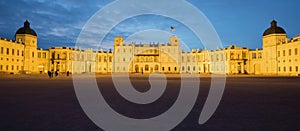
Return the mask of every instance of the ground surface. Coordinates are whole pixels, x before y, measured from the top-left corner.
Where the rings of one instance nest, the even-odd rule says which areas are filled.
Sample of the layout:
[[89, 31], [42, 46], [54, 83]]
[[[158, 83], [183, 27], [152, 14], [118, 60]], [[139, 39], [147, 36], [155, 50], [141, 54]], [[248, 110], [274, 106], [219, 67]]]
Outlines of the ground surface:
[[[207, 76], [201, 77], [199, 96], [193, 109], [186, 119], [173, 130], [231, 130], [300, 130], [300, 77], [249, 77], [251, 76], [228, 77], [224, 94], [220, 104], [214, 115], [203, 125], [197, 124], [200, 113], [208, 94], [211, 78]], [[71, 77], [59, 76], [58, 78], [50, 79], [45, 75], [0, 75], [0, 130], [100, 130], [85, 114], [81, 108], [75, 94]], [[124, 115], [137, 118], [149, 118], [160, 114], [167, 110], [176, 100], [180, 86], [180, 77], [173, 75], [168, 76], [168, 85], [166, 91], [156, 102], [146, 105], [141, 105], [133, 104], [123, 99], [114, 89], [110, 75], [97, 75], [98, 84], [101, 85], [101, 91], [112, 108]], [[143, 92], [149, 90], [148, 75], [135, 75], [131, 77], [131, 81], [137, 90]]]

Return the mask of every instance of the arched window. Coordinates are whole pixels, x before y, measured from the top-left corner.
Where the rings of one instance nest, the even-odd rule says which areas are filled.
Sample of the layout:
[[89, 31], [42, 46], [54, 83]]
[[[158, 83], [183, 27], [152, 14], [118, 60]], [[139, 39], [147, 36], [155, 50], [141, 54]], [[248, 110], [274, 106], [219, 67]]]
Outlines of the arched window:
[[155, 65], [155, 70], [158, 70], [158, 65]]

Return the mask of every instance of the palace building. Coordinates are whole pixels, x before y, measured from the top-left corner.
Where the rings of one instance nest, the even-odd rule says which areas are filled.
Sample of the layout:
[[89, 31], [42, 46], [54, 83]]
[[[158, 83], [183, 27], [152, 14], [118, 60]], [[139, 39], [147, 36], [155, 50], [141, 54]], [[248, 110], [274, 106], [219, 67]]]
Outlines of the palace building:
[[271, 26], [262, 34], [262, 49], [250, 49], [246, 47], [239, 47], [235, 45], [231, 45], [225, 48], [219, 48], [215, 50], [206, 50], [194, 49], [190, 52], [181, 51], [179, 41], [176, 36], [170, 36], [168, 43], [151, 43], [147, 44], [125, 43], [123, 37], [118, 36], [114, 38], [114, 50], [104, 51], [101, 49], [97, 51], [91, 49], [83, 50], [79, 48], [63, 47], [51, 47], [48, 49], [37, 49], [38, 40], [37, 33], [30, 27], [30, 23], [26, 20], [23, 27], [17, 30], [15, 36], [15, 40], [8, 40], [4, 38], [0, 38], [0, 73], [9, 73], [13, 74], [24, 73], [44, 73], [48, 71], [54, 71], [59, 70], [60, 72], [85, 73], [93, 72], [96, 73], [111, 73], [115, 72], [126, 73], [150, 73], [154, 72], [169, 73], [207, 73], [246, 74], [269, 75], [299, 75], [300, 57], [300, 35], [293, 38], [288, 38], [284, 29], [278, 26], [275, 20], [271, 21]]

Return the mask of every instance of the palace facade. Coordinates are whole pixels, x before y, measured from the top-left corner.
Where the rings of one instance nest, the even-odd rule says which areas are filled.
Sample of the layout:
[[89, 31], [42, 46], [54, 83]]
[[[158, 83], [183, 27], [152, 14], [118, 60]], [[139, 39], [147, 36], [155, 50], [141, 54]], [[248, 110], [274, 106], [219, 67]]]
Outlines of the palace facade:
[[271, 26], [263, 33], [262, 40], [262, 49], [250, 49], [246, 47], [239, 47], [235, 45], [231, 45], [225, 48], [219, 48], [215, 50], [206, 50], [194, 49], [190, 52], [185, 52], [181, 50], [179, 41], [176, 36], [171, 36], [168, 43], [151, 43], [147, 44], [125, 43], [123, 37], [118, 36], [114, 38], [114, 50], [104, 51], [102, 49], [95, 51], [91, 49], [83, 50], [79, 48], [63, 47], [51, 47], [48, 49], [37, 49], [38, 40], [36, 32], [30, 28], [30, 23], [26, 20], [23, 27], [18, 30], [15, 35], [15, 40], [8, 40], [4, 38], [0, 38], [0, 73], [45, 73], [48, 71], [54, 71], [59, 70], [60, 72], [85, 73], [91, 72], [100, 73], [125, 72], [134, 73], [150, 73], [154, 72], [171, 73], [207, 73], [246, 74], [269, 75], [299, 75], [300, 57], [299, 51], [300, 47], [300, 35], [293, 38], [288, 38], [284, 29], [278, 26], [275, 20], [271, 21]]

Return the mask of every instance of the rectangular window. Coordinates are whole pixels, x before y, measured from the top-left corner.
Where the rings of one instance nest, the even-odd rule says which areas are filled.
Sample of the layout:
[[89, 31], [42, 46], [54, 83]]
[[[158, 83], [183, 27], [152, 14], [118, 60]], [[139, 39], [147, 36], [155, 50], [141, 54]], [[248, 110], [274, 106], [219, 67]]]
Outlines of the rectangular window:
[[14, 70], [14, 66], [12, 64], [11, 69], [12, 70]]
[[4, 65], [0, 65], [0, 70], [2, 70], [3, 66]]
[[286, 72], [286, 67], [284, 67], [284, 72]]
[[6, 64], [6, 70], [10, 69], [9, 68], [8, 64], [7, 66]]
[[24, 51], [22, 51], [22, 56], [24, 56]]
[[280, 57], [280, 51], [278, 51], [278, 55], [276, 56]]
[[12, 55], [14, 55], [14, 49], [12, 49]]
[[290, 69], [290, 73], [292, 71], [292, 67], [290, 65], [289, 71]]
[[2, 46], [1, 48], [1, 54], [3, 54], [3, 50], [4, 50]]
[[283, 50], [283, 56], [285, 56], [285, 50]]
[[298, 72], [298, 66], [295, 67], [296, 72]]
[[32, 52], [32, 57], [34, 57], [34, 52]]
[[43, 58], [46, 58], [46, 55], [48, 54], [44, 53], [43, 54]]
[[280, 72], [280, 67], [278, 67], [278, 71]]
[[289, 49], [289, 56], [291, 56], [291, 49]]
[[41, 52], [38, 52], [38, 58], [41, 58]]
[[6, 54], [9, 55], [9, 48], [7, 48], [7, 50]]
[[19, 56], [19, 50], [17, 50], [17, 56]]
[[19, 70], [19, 66], [16, 66], [16, 70]]
[[253, 53], [252, 56], [253, 59], [256, 59], [256, 53]]
[[298, 55], [298, 50], [299, 49], [295, 48], [295, 55]]

